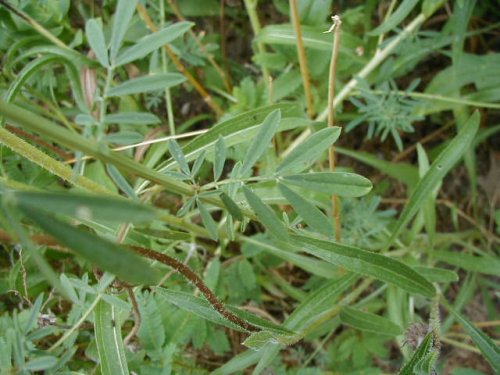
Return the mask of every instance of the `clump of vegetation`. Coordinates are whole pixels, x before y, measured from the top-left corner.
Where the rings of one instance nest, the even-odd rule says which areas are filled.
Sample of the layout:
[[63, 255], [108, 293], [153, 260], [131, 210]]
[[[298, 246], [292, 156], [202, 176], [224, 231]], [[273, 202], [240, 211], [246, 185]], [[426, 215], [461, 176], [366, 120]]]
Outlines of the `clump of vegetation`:
[[472, 374], [500, 372], [496, 283], [499, 272], [500, 212], [498, 208], [498, 142], [500, 98], [497, 7], [491, 2], [424, 0], [346, 2], [293, 0], [153, 1], [122, 0], [95, 2], [0, 0], [0, 157], [0, 239], [2, 248], [0, 260], [0, 373], [205, 374], [383, 374]]

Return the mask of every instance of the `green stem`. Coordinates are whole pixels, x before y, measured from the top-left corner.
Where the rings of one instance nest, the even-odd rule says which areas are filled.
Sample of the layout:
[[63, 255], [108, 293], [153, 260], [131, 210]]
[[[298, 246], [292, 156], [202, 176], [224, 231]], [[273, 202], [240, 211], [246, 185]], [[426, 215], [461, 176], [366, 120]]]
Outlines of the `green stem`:
[[[257, 37], [260, 32], [261, 27], [256, 8], [258, 0], [244, 0], [244, 2], [246, 9], [251, 25], [254, 35]], [[265, 85], [267, 86], [269, 82], [270, 77], [269, 72], [263, 64], [261, 67]], [[260, 54], [264, 54], [266, 52], [263, 43], [259, 41], [256, 41], [257, 49]]]

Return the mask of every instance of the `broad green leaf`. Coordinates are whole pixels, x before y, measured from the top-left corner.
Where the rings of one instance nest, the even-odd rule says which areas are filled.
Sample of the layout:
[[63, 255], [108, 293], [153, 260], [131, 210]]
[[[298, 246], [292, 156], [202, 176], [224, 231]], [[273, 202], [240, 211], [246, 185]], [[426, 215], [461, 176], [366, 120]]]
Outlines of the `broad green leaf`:
[[238, 263], [238, 272], [241, 282], [243, 285], [247, 290], [251, 290], [255, 288], [257, 284], [256, 276], [251, 263], [250, 263], [246, 258], [239, 262]]
[[144, 140], [144, 138], [142, 134], [136, 131], [126, 130], [122, 130], [113, 133], [109, 133], [102, 137], [102, 142], [118, 145], [129, 145], [138, 143]]
[[394, 228], [389, 244], [393, 242], [401, 230], [416, 213], [423, 208], [423, 205], [434, 190], [440, 183], [449, 170], [457, 163], [464, 153], [471, 145], [479, 126], [480, 115], [477, 110], [469, 119], [457, 136], [455, 137], [433, 162], [429, 170], [417, 185], [399, 218]]
[[206, 156], [206, 152], [204, 149], [204, 151], [200, 153], [193, 164], [192, 170], [191, 173], [192, 177], [196, 176], [200, 170], [201, 166], [202, 166]]
[[369, 34], [374, 35], [379, 35], [387, 32], [391, 30], [401, 23], [415, 7], [418, 4], [419, 0], [403, 0], [396, 11], [385, 21], [379, 26], [370, 32]]
[[214, 177], [214, 181], [218, 181], [222, 174], [224, 166], [226, 159], [226, 147], [224, 143], [224, 139], [220, 134], [219, 137], [215, 143], [214, 150], [214, 160], [213, 169]]
[[152, 221], [155, 217], [155, 213], [150, 207], [133, 202], [128, 200], [111, 197], [104, 197], [85, 194], [71, 193], [33, 192], [17, 192], [12, 194], [15, 201], [18, 206], [42, 210], [48, 213], [56, 213], [70, 216], [77, 219], [88, 220], [102, 220], [112, 222], [132, 222], [139, 223]]
[[360, 175], [354, 173], [340, 172], [315, 172], [284, 176], [279, 179], [286, 185], [292, 185], [314, 191], [326, 193], [343, 197], [359, 197], [367, 194], [372, 188], [372, 183], [366, 178]]
[[[153, 290], [157, 293], [165, 298], [168, 302], [173, 304], [184, 310], [194, 314], [212, 322], [240, 331], [244, 331], [242, 328], [229, 321], [217, 312], [204, 298], [196, 297], [189, 293], [158, 287], [154, 287]], [[242, 310], [240, 310], [235, 307], [226, 304], [227, 311], [228, 310], [242, 319], [258, 327], [278, 333], [286, 335], [294, 334], [293, 332], [287, 329]]]
[[218, 239], [217, 226], [216, 222], [214, 220], [210, 214], [207, 208], [203, 205], [199, 199], [196, 200], [197, 207], [198, 207], [203, 224], [207, 230], [210, 236], [210, 238], [216, 241]]
[[176, 141], [172, 139], [168, 141], [168, 146], [170, 153], [177, 163], [181, 170], [185, 175], [190, 176], [191, 172], [183, 152], [182, 150]]
[[332, 263], [343, 267], [350, 271], [372, 277], [397, 286], [411, 293], [416, 293], [428, 297], [433, 297], [436, 292], [432, 284], [408, 266], [401, 262], [386, 256], [358, 248], [345, 245], [329, 241], [325, 241], [297, 235], [292, 235], [291, 239], [300, 246], [302, 250], [310, 254]]
[[157, 270], [151, 268], [148, 262], [131, 251], [124, 247], [72, 226], [61, 221], [53, 216], [47, 214], [42, 211], [26, 207], [20, 207], [21, 211], [38, 226], [54, 238], [63, 245], [73, 250], [78, 254], [97, 266], [114, 274], [124, 281], [136, 284], [154, 284], [159, 280], [160, 276]]
[[114, 375], [129, 374], [121, 332], [120, 323], [117, 312], [115, 307], [102, 300], [95, 306], [95, 338], [98, 352], [101, 371], [102, 375]]
[[474, 326], [472, 322], [471, 322], [455, 310], [446, 302], [442, 304], [446, 305], [445, 306], [462, 326], [472, 339], [473, 341], [490, 364], [494, 370], [495, 373], [500, 373], [500, 348], [494, 343], [492, 339], [483, 332]]
[[122, 83], [112, 88], [107, 92], [107, 96], [111, 97], [136, 94], [166, 89], [177, 85], [185, 81], [185, 77], [179, 73], [164, 73], [160, 74], [157, 74], [136, 78]]
[[324, 151], [328, 149], [339, 137], [341, 131], [340, 127], [328, 127], [330, 128], [325, 128], [311, 135], [288, 154], [277, 168], [276, 173], [281, 174], [289, 172], [293, 172], [295, 173], [300, 172], [307, 168], [310, 164], [318, 159]]
[[[455, 282], [459, 280], [458, 274], [453, 271], [446, 269], [433, 267], [415, 266], [411, 266], [415, 271], [431, 282]], [[432, 254], [434, 255], [434, 251]]]
[[[406, 365], [400, 370], [399, 375], [409, 375], [422, 374], [419, 372], [414, 371], [418, 365], [429, 360], [429, 357], [433, 355], [432, 353], [437, 351], [433, 348], [434, 342], [434, 334], [431, 332], [426, 335], [413, 355]], [[428, 375], [432, 375], [430, 372]]]
[[115, 63], [116, 57], [121, 46], [124, 37], [131, 19], [135, 11], [135, 8], [137, 4], [137, 0], [119, 0], [117, 3], [116, 10], [113, 17], [113, 25], [111, 37], [110, 42], [110, 57], [112, 65], [116, 64]]
[[303, 219], [310, 228], [328, 237], [333, 236], [333, 226], [329, 218], [328, 218], [315, 206], [305, 199], [300, 195], [288, 188], [282, 184], [278, 185], [280, 191], [287, 201], [291, 204], [294, 209]]
[[115, 166], [111, 164], [107, 164], [106, 169], [110, 177], [119, 189], [123, 191], [129, 198], [136, 199], [137, 197], [134, 190], [133, 189], [125, 178], [121, 173]]
[[191, 22], [181, 21], [168, 26], [152, 34], [146, 36], [140, 39], [132, 46], [125, 50], [117, 57], [115, 65], [117, 67], [142, 58], [166, 44], [172, 41], [187, 32], [194, 24]]
[[225, 192], [221, 193], [220, 197], [224, 205], [230, 214], [237, 220], [242, 221], [243, 219], [243, 215], [239, 207]]
[[117, 124], [147, 125], [152, 124], [158, 124], [162, 121], [155, 115], [151, 113], [143, 112], [121, 112], [114, 114], [106, 115], [103, 122], [110, 124], [116, 123]]
[[461, 253], [446, 251], [434, 251], [432, 254], [434, 258], [451, 265], [456, 266], [468, 271], [477, 272], [496, 276], [500, 276], [500, 261], [498, 257], [486, 256], [476, 256], [460, 252]]
[[250, 189], [243, 185], [243, 192], [248, 202], [258, 217], [261, 222], [269, 229], [270, 233], [277, 237], [277, 238], [285, 241], [288, 239], [288, 235], [287, 230], [283, 223], [279, 219], [269, 206], [268, 206], [254, 193]]
[[258, 133], [251, 143], [243, 160], [243, 165], [240, 171], [240, 175], [246, 175], [257, 161], [265, 152], [268, 148], [281, 121], [281, 113], [279, 109], [268, 114], [261, 125]]
[[243, 343], [243, 345], [254, 350], [258, 350], [270, 343], [273, 344], [290, 345], [297, 341], [292, 336], [288, 335], [284, 335], [269, 331], [264, 330], [251, 334]]
[[345, 306], [342, 309], [340, 313], [340, 318], [343, 323], [360, 330], [375, 333], [382, 335], [397, 336], [402, 334], [403, 332], [400, 326], [388, 319], [378, 315]]
[[105, 67], [109, 67], [108, 52], [105, 40], [101, 22], [95, 19], [89, 19], [86, 24], [85, 29], [87, 40], [90, 46], [94, 52], [101, 66]]

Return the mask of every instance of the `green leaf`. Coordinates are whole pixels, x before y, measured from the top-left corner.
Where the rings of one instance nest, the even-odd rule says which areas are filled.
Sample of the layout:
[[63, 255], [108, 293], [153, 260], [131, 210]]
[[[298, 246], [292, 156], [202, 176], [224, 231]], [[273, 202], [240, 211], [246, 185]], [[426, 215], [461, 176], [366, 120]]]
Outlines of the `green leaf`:
[[445, 0], [424, 0], [422, 4], [422, 12], [426, 18], [428, 18], [447, 1]]
[[255, 130], [268, 114], [278, 109], [280, 110], [283, 117], [297, 114], [297, 105], [288, 103], [282, 103], [262, 107], [237, 115], [232, 118], [223, 121], [213, 126], [205, 133], [197, 137], [193, 140], [183, 147], [183, 151], [188, 159], [193, 158], [200, 152], [205, 149], [211, 149], [220, 136], [224, 137], [225, 147], [229, 147], [241, 141], [247, 141], [250, 134], [254, 134]]
[[48, 370], [57, 364], [58, 360], [58, 358], [57, 357], [45, 355], [45, 356], [36, 357], [25, 364], [23, 367], [24, 370], [33, 371], [39, 371]]
[[193, 165], [191, 173], [192, 177], [196, 176], [200, 170], [200, 169], [202, 165], [205, 160], [206, 155], [206, 151], [204, 149], [204, 151], [200, 153], [193, 164]]
[[120, 53], [116, 60], [115, 66], [117, 67], [142, 58], [166, 44], [174, 40], [188, 31], [195, 23], [183, 21], [182, 22], [178, 22], [168, 26], [152, 34], [146, 36], [138, 40], [134, 45]]
[[500, 349], [493, 341], [493, 340], [480, 330], [474, 326], [472, 322], [471, 322], [452, 308], [448, 303], [444, 302], [445, 307], [454, 315], [457, 320], [463, 327], [468, 334], [469, 334], [473, 341], [490, 364], [494, 370], [495, 373], [500, 373]]
[[[459, 280], [458, 274], [453, 271], [446, 269], [433, 267], [415, 266], [411, 266], [415, 271], [431, 282], [454, 282]], [[434, 255], [434, 251], [432, 254]]]
[[242, 261], [238, 262], [238, 273], [240, 277], [240, 279], [243, 285], [247, 290], [251, 290], [255, 288], [257, 284], [257, 282], [255, 274], [253, 268], [251, 264], [247, 259], [243, 259]]
[[337, 195], [344, 197], [359, 197], [367, 194], [372, 188], [372, 183], [366, 178], [360, 175], [354, 173], [340, 172], [316, 172], [314, 173], [308, 173], [284, 176], [280, 178], [283, 183], [296, 186], [314, 191]]
[[96, 305], [95, 312], [95, 339], [97, 346], [101, 371], [102, 375], [110, 375], [129, 374], [123, 342], [121, 336], [120, 324], [117, 313], [116, 308], [102, 300]]
[[142, 112], [121, 112], [114, 114], [106, 115], [103, 122], [110, 124], [116, 123], [117, 124], [147, 125], [152, 124], [158, 124], [162, 121], [155, 115], [150, 113]]
[[408, 266], [401, 262], [383, 255], [378, 254], [358, 248], [340, 244], [334, 242], [315, 239], [303, 236], [292, 235], [291, 239], [300, 246], [302, 250], [310, 254], [332, 263], [343, 267], [350, 271], [372, 277], [397, 286], [411, 293], [416, 293], [428, 297], [433, 297], [436, 292], [432, 284]]
[[214, 150], [214, 163], [213, 165], [214, 181], [218, 181], [222, 174], [226, 158], [226, 148], [224, 143], [224, 139], [220, 134], [219, 137], [215, 143]]
[[148, 262], [125, 247], [116, 244], [85, 231], [76, 228], [59, 220], [53, 216], [48, 215], [42, 211], [26, 207], [20, 207], [21, 211], [42, 229], [57, 240], [61, 244], [73, 250], [78, 254], [97, 266], [114, 274], [124, 281], [136, 284], [155, 284], [160, 278], [158, 271], [152, 269]]
[[379, 26], [373, 30], [368, 33], [371, 35], [379, 35], [388, 32], [394, 28], [406, 18], [411, 11], [415, 8], [419, 1], [420, 0], [403, 0], [397, 10], [384, 22]]
[[[242, 328], [229, 321], [221, 315], [204, 299], [196, 297], [189, 293], [158, 287], [153, 287], [153, 290], [165, 298], [168, 302], [173, 304], [184, 310], [201, 317], [206, 320], [240, 331], [244, 331]], [[228, 305], [224, 306], [234, 314], [246, 321], [258, 327], [282, 334], [287, 335], [293, 334], [293, 332], [287, 329], [242, 310], [240, 310], [235, 307]]]
[[280, 191], [287, 201], [291, 204], [294, 209], [303, 219], [310, 228], [328, 237], [333, 236], [333, 227], [331, 221], [315, 206], [301, 196], [282, 184], [278, 185]]
[[388, 319], [378, 315], [345, 306], [342, 309], [340, 313], [340, 318], [343, 323], [362, 331], [372, 332], [381, 335], [397, 336], [402, 334], [403, 332], [400, 326]]
[[137, 197], [134, 190], [133, 189], [125, 178], [121, 173], [115, 166], [111, 164], [107, 164], [106, 169], [110, 177], [119, 189], [123, 191], [129, 198], [136, 199]]
[[136, 78], [122, 83], [117, 86], [110, 89], [107, 93], [107, 97], [129, 95], [166, 89], [177, 85], [185, 81], [185, 77], [179, 73], [165, 73], [161, 74], [157, 74]]
[[197, 206], [199, 210], [202, 221], [209, 234], [211, 239], [215, 241], [218, 239], [217, 226], [216, 222], [214, 220], [207, 209], [201, 202], [198, 198], [196, 201]]
[[314, 133], [301, 143], [288, 154], [277, 168], [276, 173], [281, 174], [289, 172], [293, 172], [295, 173], [300, 172], [309, 167], [311, 163], [318, 159], [322, 153], [326, 150], [337, 140], [341, 132], [341, 127], [328, 127]]
[[183, 152], [182, 150], [176, 141], [172, 139], [168, 141], [168, 146], [170, 153], [176, 162], [180, 169], [185, 175], [190, 176], [191, 172]]
[[277, 238], [285, 241], [288, 239], [288, 235], [287, 230], [283, 223], [279, 220], [275, 213], [255, 194], [251, 190], [245, 186], [242, 186], [243, 192], [247, 200], [251, 207], [259, 218], [260, 221], [269, 229], [270, 233], [277, 237]]
[[101, 220], [118, 223], [123, 221], [138, 223], [152, 221], [155, 217], [155, 213], [150, 207], [126, 200], [112, 197], [95, 196], [86, 194], [70, 193], [34, 192], [16, 192], [12, 194], [18, 207], [24, 207], [42, 210], [48, 213], [56, 213], [70, 216], [77, 219], [88, 220]]
[[469, 148], [479, 127], [479, 121], [480, 119], [479, 112], [476, 111], [469, 119], [457, 136], [454, 138], [435, 160], [426, 174], [418, 183], [393, 230], [389, 245], [393, 242], [401, 230], [416, 213], [423, 208], [424, 203], [434, 190], [440, 183], [449, 170], [457, 163], [462, 156]]
[[230, 214], [237, 220], [242, 221], [243, 219], [243, 215], [239, 207], [226, 193], [222, 192], [220, 196], [221, 199], [224, 205]]
[[85, 29], [87, 40], [90, 46], [94, 52], [101, 66], [105, 67], [109, 67], [108, 53], [105, 40], [101, 22], [95, 19], [89, 19], [86, 24]]
[[421, 374], [415, 371], [415, 367], [422, 363], [427, 361], [430, 355], [432, 355], [433, 350], [434, 334], [431, 332], [426, 335], [417, 349], [407, 364], [400, 370], [399, 375], [410, 375]]
[[281, 111], [278, 109], [267, 115], [260, 127], [258, 134], [253, 140], [243, 160], [243, 165], [240, 171], [240, 175], [246, 175], [257, 161], [265, 152], [269, 146], [280, 123], [281, 119]]
[[434, 251], [432, 254], [436, 259], [451, 265], [456, 266], [468, 271], [477, 272], [496, 276], [500, 276], [500, 261], [498, 257], [486, 256], [476, 256], [460, 252], [461, 253], [446, 251]]
[[137, 4], [137, 0], [119, 0], [117, 4], [113, 19], [113, 25], [110, 43], [110, 55], [111, 63], [114, 65], [116, 57], [121, 46], [124, 37], [131, 19], [134, 13]]

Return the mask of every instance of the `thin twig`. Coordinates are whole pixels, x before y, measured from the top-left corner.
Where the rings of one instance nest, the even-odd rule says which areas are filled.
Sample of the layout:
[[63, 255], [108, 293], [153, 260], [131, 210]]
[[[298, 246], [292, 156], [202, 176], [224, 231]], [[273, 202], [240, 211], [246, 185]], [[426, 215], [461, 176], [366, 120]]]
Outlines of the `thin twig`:
[[[257, 0], [244, 0], [245, 7], [249, 18], [254, 35], [257, 37], [260, 32], [261, 28], [260, 22], [258, 16], [256, 9], [257, 4]], [[268, 70], [264, 64], [262, 64], [261, 68], [264, 81], [264, 84], [268, 84], [270, 75]], [[263, 43], [258, 40], [256, 42], [258, 52], [262, 55], [266, 52], [266, 50]]]
[[[332, 17], [333, 25], [327, 32], [334, 32], [333, 44], [330, 65], [328, 91], [328, 122], [327, 120], [328, 127], [333, 127], [335, 120], [335, 110], [334, 105], [335, 95], [335, 91], [336, 69], [339, 51], [340, 41], [340, 31], [341, 23], [340, 16], [336, 15]], [[339, 198], [335, 195], [331, 195], [332, 213], [334, 222], [336, 239], [339, 243], [341, 240], [340, 202]], [[334, 171], [336, 167], [336, 163], [335, 150], [332, 144], [329, 149], [329, 167], [331, 171]]]
[[[221, 117], [223, 113], [222, 109], [220, 107], [213, 99], [210, 95], [205, 89], [198, 81], [185, 67], [169, 46], [165, 44], [163, 47], [165, 51], [176, 67], [180, 73], [184, 75], [188, 81], [192, 84], [195, 89], [202, 97], [209, 107], [213, 110], [217, 117]], [[140, 3], [137, 4], [137, 9], [146, 24], [148, 28], [151, 32], [156, 32], [157, 28], [154, 24], [149, 16], [145, 7]]]
[[294, 29], [296, 37], [297, 47], [297, 52], [299, 61], [299, 65], [303, 83], [306, 100], [307, 113], [309, 118], [313, 118], [314, 114], [313, 100], [311, 94], [309, 72], [303, 43], [302, 36], [300, 21], [298, 13], [297, 0], [289, 0], [290, 8], [291, 19]]

